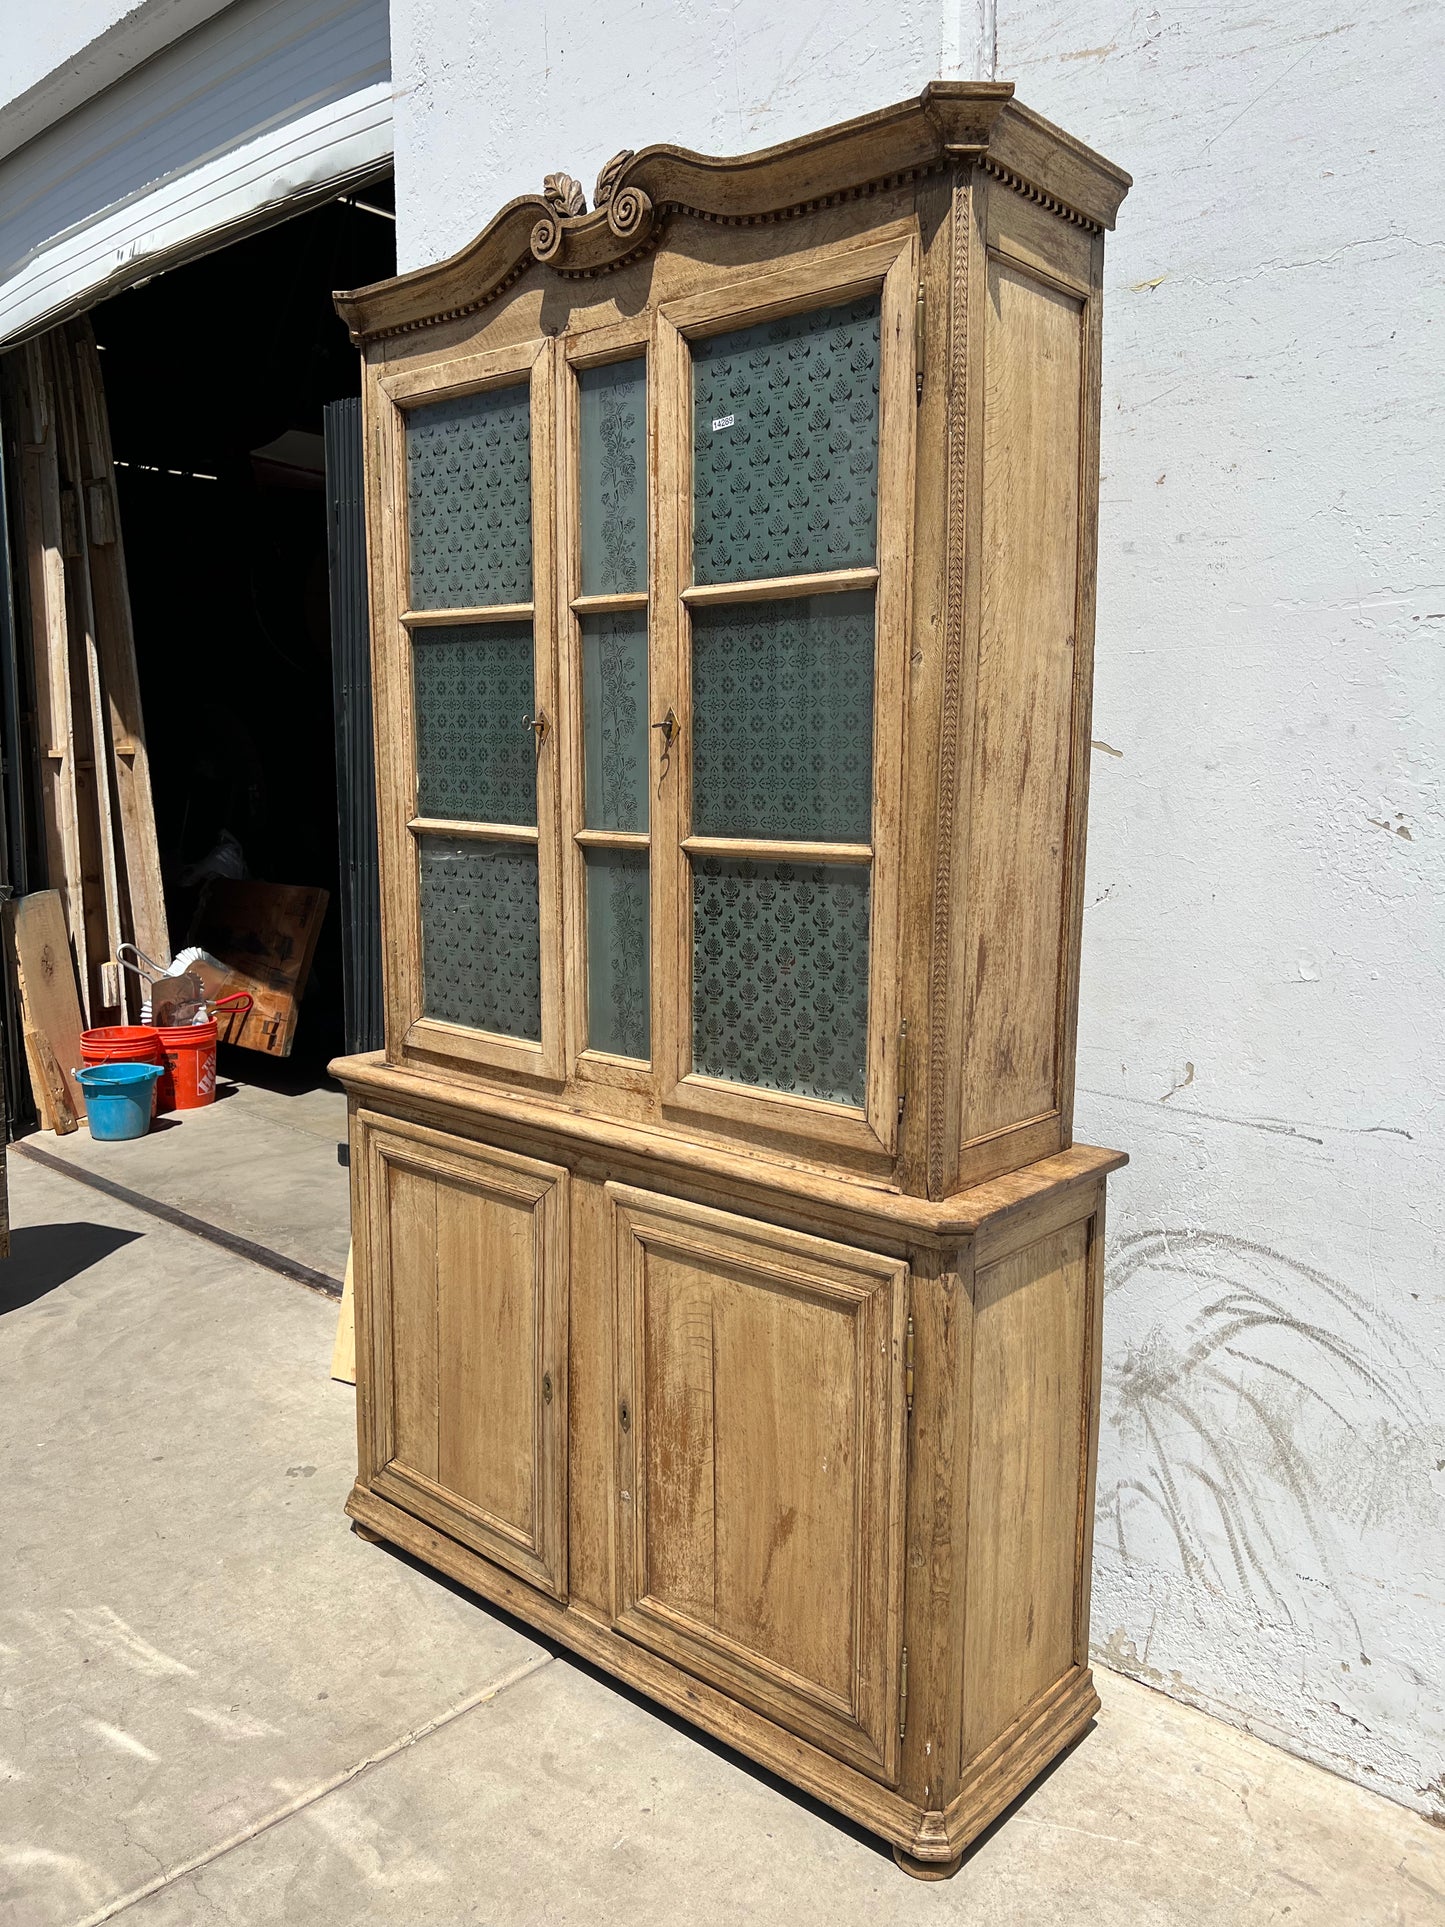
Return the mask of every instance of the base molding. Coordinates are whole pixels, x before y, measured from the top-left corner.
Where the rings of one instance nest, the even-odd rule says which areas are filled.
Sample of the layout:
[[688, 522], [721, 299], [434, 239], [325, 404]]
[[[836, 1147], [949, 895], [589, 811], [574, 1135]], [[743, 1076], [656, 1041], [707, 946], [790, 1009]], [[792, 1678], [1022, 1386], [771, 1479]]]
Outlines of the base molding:
[[547, 1596], [357, 1482], [344, 1507], [362, 1539], [395, 1545], [827, 1804], [891, 1843], [900, 1867], [921, 1879], [944, 1879], [959, 1869], [965, 1848], [1092, 1719], [1100, 1704], [1088, 1668], [1072, 1668], [970, 1766], [963, 1789], [945, 1811], [927, 1810], [795, 1736], [684, 1671], [636, 1645], [586, 1613]]

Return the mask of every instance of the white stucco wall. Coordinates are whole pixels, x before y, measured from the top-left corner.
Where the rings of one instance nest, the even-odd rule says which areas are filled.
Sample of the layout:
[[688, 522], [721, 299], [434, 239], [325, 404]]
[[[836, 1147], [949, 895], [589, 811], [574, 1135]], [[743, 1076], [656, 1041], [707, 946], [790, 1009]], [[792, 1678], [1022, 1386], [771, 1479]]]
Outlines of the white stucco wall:
[[1445, 237], [1440, 101], [1445, 14], [1394, 0], [1350, 21], [1318, 0], [1286, 8], [1138, 9], [1119, 0], [997, 0], [877, 7], [868, 0], [661, 0], [516, 6], [494, 0], [392, 0], [399, 259], [408, 267], [454, 251], [506, 199], [563, 167], [587, 184], [616, 149], [666, 138], [723, 153], [761, 145], [913, 93], [929, 78], [991, 72], [1018, 81], [1020, 96], [1133, 171], [1137, 182], [1109, 246], [1097, 693], [1077, 1132], [1133, 1155], [1113, 1187], [1094, 1616], [1102, 1658], [1413, 1805], [1445, 1812], [1445, 1302], [1440, 1171], [1445, 932], [1440, 775], [1445, 746], [1445, 421], [1440, 289]]
[[601, 166], [619, 150], [667, 140], [723, 155], [762, 147], [917, 93], [930, 77], [975, 78], [979, 38], [973, 5], [942, 6], [935, 0], [898, 0], [884, 8], [862, 0], [579, 0], [521, 7], [505, 0], [391, 0], [399, 267], [405, 269], [454, 253], [507, 198], [539, 190], [545, 174], [561, 169], [581, 180], [589, 195]]
[[1095, 738], [1080, 1050], [1078, 1135], [1128, 1147], [1134, 1163], [1114, 1185], [1093, 1624], [1111, 1662], [1424, 1809], [1445, 1812], [1445, 1281], [1442, 1277], [1445, 659], [1445, 173], [1439, 141], [1445, 14], [1392, 0], [1353, 18], [1329, 5], [1137, 9], [1118, 0], [1000, 0], [999, 68], [1038, 109], [1092, 141], [1136, 176], [1108, 262]]
[[989, 72], [1018, 81], [1020, 96], [1130, 169], [1137, 182], [1109, 248], [1096, 736], [1077, 1134], [1129, 1149], [1134, 1161], [1113, 1187], [1094, 1617], [1102, 1658], [1416, 1806], [1445, 1807], [1445, 1289], [1441, 1276], [1442, 758], [1445, 754], [1445, 434], [1439, 290], [1445, 243], [1437, 97], [1445, 16], [1393, 0], [1351, 24], [1327, 6], [1139, 10], [1121, 0], [999, 0], [998, 9], [830, 0], [515, 8], [469, 0], [392, 0], [400, 260], [411, 266], [457, 249], [500, 202], [562, 167], [588, 184], [613, 151], [663, 138], [730, 153], [910, 95], [928, 78]]

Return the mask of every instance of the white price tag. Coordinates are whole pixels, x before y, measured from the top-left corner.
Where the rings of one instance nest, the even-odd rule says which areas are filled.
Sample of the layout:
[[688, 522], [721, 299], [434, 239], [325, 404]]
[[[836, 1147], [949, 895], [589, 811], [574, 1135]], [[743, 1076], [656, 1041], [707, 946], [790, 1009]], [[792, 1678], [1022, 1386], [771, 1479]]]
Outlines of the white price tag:
[[735, 413], [730, 414], [713, 419], [711, 425], [713, 433], [732, 427], [735, 422]]

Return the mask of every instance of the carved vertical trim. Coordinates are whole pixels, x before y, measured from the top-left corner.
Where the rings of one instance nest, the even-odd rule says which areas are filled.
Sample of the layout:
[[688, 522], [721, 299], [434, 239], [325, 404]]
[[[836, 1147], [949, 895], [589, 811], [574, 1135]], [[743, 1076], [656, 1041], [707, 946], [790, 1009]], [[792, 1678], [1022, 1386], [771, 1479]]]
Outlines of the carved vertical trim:
[[947, 463], [949, 512], [946, 536], [946, 588], [938, 784], [938, 828], [936, 845], [930, 985], [930, 1032], [927, 1156], [928, 1196], [938, 1198], [944, 1182], [946, 1149], [948, 994], [960, 723], [959, 707], [964, 627], [964, 570], [966, 546], [967, 386], [969, 311], [969, 229], [972, 218], [972, 196], [967, 175], [959, 171], [953, 189], [949, 271], [953, 293], [949, 318]]

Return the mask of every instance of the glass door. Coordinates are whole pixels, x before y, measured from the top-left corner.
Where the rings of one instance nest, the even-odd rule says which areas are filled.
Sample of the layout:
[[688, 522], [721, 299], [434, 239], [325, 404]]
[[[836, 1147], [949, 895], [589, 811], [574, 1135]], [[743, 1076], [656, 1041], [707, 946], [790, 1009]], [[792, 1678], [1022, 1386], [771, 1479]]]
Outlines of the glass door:
[[729, 292], [726, 304], [684, 303], [663, 313], [678, 328], [684, 492], [675, 683], [681, 692], [679, 779], [674, 787], [684, 1008], [675, 1046], [671, 1103], [881, 1149], [891, 1148], [896, 1124], [896, 1001], [897, 799], [902, 756], [902, 655], [911, 508], [912, 356], [902, 362], [914, 291], [910, 248], [895, 244], [861, 288], [856, 256], [804, 284], [793, 270], [786, 305], [767, 302], [769, 281]]
[[648, 405], [647, 341], [651, 325], [644, 321], [569, 339], [560, 409], [563, 688], [570, 705], [564, 776], [568, 923], [569, 1058], [581, 1079], [643, 1090], [650, 1086], [651, 1035], [650, 692]]
[[555, 877], [550, 848], [555, 707], [550, 666], [550, 384], [536, 364], [551, 361], [544, 343], [477, 359], [474, 371], [453, 365], [392, 383], [392, 398], [399, 405], [406, 548], [399, 568], [405, 655], [401, 695], [409, 721], [410, 766], [401, 776], [413, 807], [406, 824], [416, 864], [408, 1043], [534, 1071], [550, 1070], [558, 1060]]

